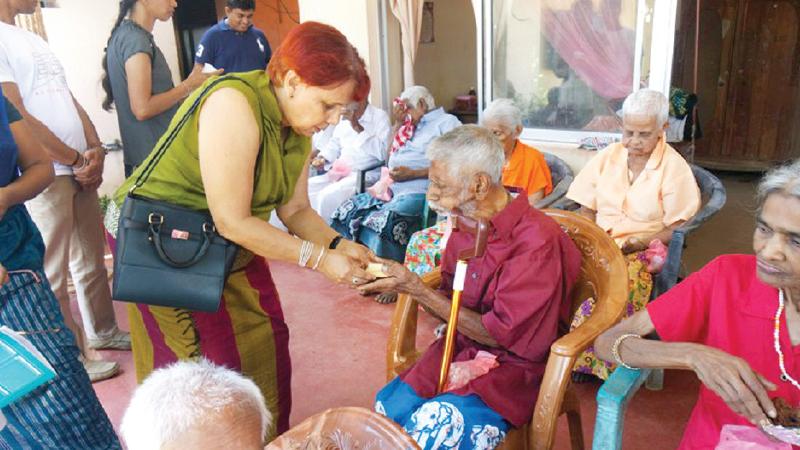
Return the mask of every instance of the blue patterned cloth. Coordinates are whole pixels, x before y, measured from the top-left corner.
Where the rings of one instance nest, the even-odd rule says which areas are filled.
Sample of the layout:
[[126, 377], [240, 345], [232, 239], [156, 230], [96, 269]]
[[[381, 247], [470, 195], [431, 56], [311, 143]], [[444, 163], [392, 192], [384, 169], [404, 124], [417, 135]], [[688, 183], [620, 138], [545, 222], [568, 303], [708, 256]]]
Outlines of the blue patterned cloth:
[[412, 234], [421, 229], [422, 217], [425, 201], [425, 193], [402, 195], [394, 198], [389, 202], [384, 202], [373, 197], [367, 193], [362, 193], [350, 198], [337, 209], [332, 216], [331, 227], [346, 238], [359, 242], [367, 246], [378, 256], [403, 262], [407, 245]]
[[18, 401], [2, 409], [9, 424], [0, 431], [0, 449], [62, 449], [89, 450], [120, 449], [121, 445], [108, 418], [93, 391], [90, 380], [78, 358], [79, 353], [73, 333], [65, 326], [59, 305], [43, 272], [39, 270], [28, 273], [11, 274], [10, 281], [0, 288], [0, 324], [17, 331], [26, 333], [26, 338], [41, 352], [56, 371], [56, 378]]
[[398, 377], [382, 389], [376, 396], [375, 410], [401, 425], [408, 434], [413, 437], [423, 450], [453, 449], [466, 450], [488, 450], [496, 448], [505, 437], [510, 425], [496, 412], [491, 409], [475, 394], [461, 396], [447, 393], [428, 399], [419, 397], [412, 388]]

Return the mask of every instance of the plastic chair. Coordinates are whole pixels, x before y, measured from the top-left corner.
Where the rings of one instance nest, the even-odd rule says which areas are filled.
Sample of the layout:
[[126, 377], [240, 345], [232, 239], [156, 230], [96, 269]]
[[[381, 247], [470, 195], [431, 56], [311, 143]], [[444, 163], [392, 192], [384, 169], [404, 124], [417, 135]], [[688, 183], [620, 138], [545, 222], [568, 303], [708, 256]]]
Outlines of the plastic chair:
[[[630, 400], [645, 381], [649, 390], [660, 390], [663, 384], [663, 369], [644, 369], [634, 370], [618, 367], [602, 386], [597, 395], [598, 407], [594, 433], [593, 449], [612, 450], [621, 448], [625, 412]], [[692, 165], [693, 172], [701, 191], [704, 202], [702, 209], [689, 221], [675, 231], [670, 242], [668, 259], [664, 267], [654, 280], [654, 295], [661, 295], [674, 286], [677, 282], [686, 235], [698, 228], [720, 210], [726, 202], [726, 191], [720, 180], [705, 169]]]
[[356, 182], [357, 192], [358, 194], [366, 192], [366, 174], [371, 171], [375, 169], [383, 167], [387, 163], [381, 161], [361, 170], [356, 171], [357, 177]]
[[291, 429], [266, 446], [264, 450], [283, 450], [328, 449], [355, 450], [367, 449], [384, 450], [419, 450], [419, 446], [400, 426], [384, 416], [363, 408], [351, 407], [341, 407], [327, 410], [309, 418]]
[[552, 154], [548, 153], [543, 153], [547, 164], [551, 174], [553, 186], [553, 191], [548, 195], [543, 198], [536, 203], [536, 208], [541, 209], [548, 208], [563, 198], [566, 194], [574, 178], [574, 174], [568, 165], [563, 160]]
[[[579, 401], [571, 385], [570, 375], [576, 359], [595, 339], [598, 335], [618, 322], [623, 314], [627, 298], [627, 271], [624, 259], [619, 249], [610, 237], [592, 222], [576, 214], [558, 210], [544, 210], [546, 214], [556, 220], [571, 237], [582, 254], [581, 275], [573, 291], [571, 300], [573, 312], [586, 299], [592, 297], [596, 299], [596, 309], [590, 318], [575, 330], [562, 336], [553, 343], [531, 422], [522, 428], [510, 430], [500, 449], [551, 449], [554, 443], [557, 419], [563, 413], [567, 413], [572, 449], [584, 449], [580, 414]], [[416, 347], [417, 322], [419, 309], [416, 301], [407, 295], [400, 295], [394, 313], [388, 345], [387, 358], [387, 379], [390, 380], [411, 366], [421, 354]], [[441, 281], [441, 273], [438, 269], [421, 277], [427, 286], [436, 288]]]

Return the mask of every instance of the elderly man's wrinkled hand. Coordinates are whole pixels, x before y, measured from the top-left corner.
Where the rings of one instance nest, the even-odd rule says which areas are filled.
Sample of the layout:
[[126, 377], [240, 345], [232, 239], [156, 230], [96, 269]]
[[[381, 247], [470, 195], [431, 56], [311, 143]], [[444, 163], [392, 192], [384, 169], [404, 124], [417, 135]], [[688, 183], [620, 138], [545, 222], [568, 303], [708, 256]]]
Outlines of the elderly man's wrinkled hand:
[[370, 283], [358, 287], [359, 291], [363, 294], [378, 292], [394, 292], [417, 295], [424, 286], [419, 276], [411, 272], [403, 265], [395, 261], [375, 257], [374, 261], [382, 264], [382, 272], [387, 276], [384, 278], [380, 278]]
[[318, 156], [311, 160], [311, 166], [317, 168], [321, 168], [325, 165], [326, 161], [325, 157], [319, 156]]
[[405, 181], [416, 178], [417, 175], [415, 170], [408, 167], [402, 166], [398, 166], [390, 169], [389, 174], [394, 181]]
[[622, 254], [628, 254], [637, 252], [642, 251], [646, 249], [648, 245], [640, 238], [636, 237], [630, 237], [625, 241], [621, 247]]
[[703, 384], [723, 399], [734, 412], [746, 418], [757, 427], [770, 422], [768, 416], [773, 418], [777, 415], [776, 410], [766, 391], [776, 390], [776, 386], [760, 374], [754, 371], [745, 360], [731, 355], [723, 351], [710, 347], [699, 345], [688, 354], [689, 364]]
[[392, 110], [392, 118], [395, 123], [402, 123], [406, 120], [406, 116], [408, 111], [408, 105], [403, 101], [395, 101]]

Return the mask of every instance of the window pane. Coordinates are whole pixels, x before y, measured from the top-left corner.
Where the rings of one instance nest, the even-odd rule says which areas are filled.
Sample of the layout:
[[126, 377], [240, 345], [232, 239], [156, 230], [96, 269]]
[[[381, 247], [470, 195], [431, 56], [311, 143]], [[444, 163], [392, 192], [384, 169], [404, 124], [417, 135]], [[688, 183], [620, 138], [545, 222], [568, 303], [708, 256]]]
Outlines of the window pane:
[[[493, 98], [512, 97], [522, 110], [525, 127], [570, 131], [619, 132], [619, 122], [616, 113], [624, 99], [632, 90], [634, 73], [637, 14], [637, 0], [493, 0], [492, 92]], [[643, 54], [649, 55], [649, 45], [643, 44]]]

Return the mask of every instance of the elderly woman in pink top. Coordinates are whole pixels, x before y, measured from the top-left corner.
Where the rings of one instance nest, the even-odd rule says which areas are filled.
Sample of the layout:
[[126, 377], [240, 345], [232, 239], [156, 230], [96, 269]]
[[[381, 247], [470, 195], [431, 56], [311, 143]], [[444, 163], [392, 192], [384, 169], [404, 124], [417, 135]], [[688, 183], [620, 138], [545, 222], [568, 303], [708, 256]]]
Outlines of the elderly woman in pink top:
[[[754, 255], [724, 255], [717, 258], [639, 312], [602, 334], [596, 342], [598, 356], [636, 367], [693, 370], [703, 384], [680, 445], [681, 449], [712, 449], [717, 445], [723, 425], [757, 425], [770, 429], [768, 417], [774, 418], [776, 411], [774, 399], [779, 398], [791, 408], [800, 404], [800, 270], [800, 161], [774, 170], [765, 176], [758, 188], [758, 207], [753, 243]], [[660, 341], [643, 338], [658, 335]]]
[[[643, 252], [656, 240], [668, 245], [673, 231], [696, 214], [701, 204], [700, 192], [689, 165], [678, 152], [665, 142], [669, 106], [667, 98], [660, 92], [644, 89], [630, 95], [623, 104], [623, 138], [621, 143], [613, 144], [598, 153], [576, 177], [566, 196], [581, 205], [580, 213], [594, 221], [614, 238], [627, 258], [629, 270], [629, 300], [627, 316], [643, 308], [649, 300], [652, 288], [652, 276], [648, 271]], [[612, 363], [595, 358], [591, 346], [576, 363], [574, 381], [587, 381], [592, 374], [605, 380], [613, 368]], [[573, 326], [580, 325], [591, 313], [593, 305], [590, 299], [577, 311]]]

